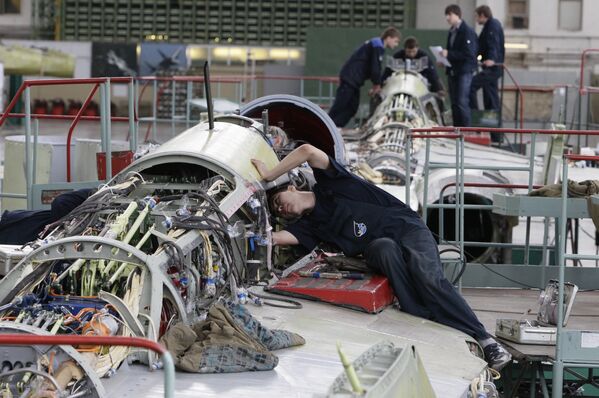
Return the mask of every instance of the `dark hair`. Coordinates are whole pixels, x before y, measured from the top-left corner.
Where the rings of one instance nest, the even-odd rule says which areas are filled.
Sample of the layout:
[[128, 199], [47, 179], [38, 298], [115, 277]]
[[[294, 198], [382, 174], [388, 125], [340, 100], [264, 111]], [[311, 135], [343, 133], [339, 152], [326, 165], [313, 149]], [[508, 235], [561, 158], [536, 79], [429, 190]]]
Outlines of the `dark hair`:
[[452, 5], [448, 5], [445, 9], [445, 15], [450, 15], [448, 14], [452, 13], [456, 15], [461, 18], [462, 14], [461, 10], [459, 6], [455, 4], [450, 4]]
[[276, 206], [274, 204], [274, 200], [280, 193], [288, 190], [288, 185], [284, 185], [282, 186], [272, 190], [267, 193], [268, 199], [269, 211], [273, 214], [277, 214], [276, 210]]
[[396, 28], [392, 26], [390, 26], [383, 31], [381, 35], [381, 40], [383, 40], [383, 41], [388, 37], [395, 37], [400, 38], [400, 31]]
[[404, 49], [413, 49], [420, 46], [416, 38], [412, 36], [409, 37], [404, 40]]
[[480, 16], [484, 16], [484, 17], [489, 19], [492, 18], [492, 12], [489, 6], [485, 5], [480, 5], [482, 6], [478, 6], [475, 10], [476, 14]]

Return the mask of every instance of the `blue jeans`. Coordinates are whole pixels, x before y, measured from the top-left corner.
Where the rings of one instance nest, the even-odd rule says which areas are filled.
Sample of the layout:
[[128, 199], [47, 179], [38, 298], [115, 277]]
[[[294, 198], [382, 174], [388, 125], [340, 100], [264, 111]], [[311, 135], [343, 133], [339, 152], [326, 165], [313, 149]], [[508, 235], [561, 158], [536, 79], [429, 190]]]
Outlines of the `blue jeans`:
[[453, 122], [453, 126], [470, 127], [471, 116], [470, 109], [470, 94], [472, 79], [472, 73], [462, 73], [464, 74], [452, 75], [448, 75], [448, 82], [449, 94], [451, 102]]

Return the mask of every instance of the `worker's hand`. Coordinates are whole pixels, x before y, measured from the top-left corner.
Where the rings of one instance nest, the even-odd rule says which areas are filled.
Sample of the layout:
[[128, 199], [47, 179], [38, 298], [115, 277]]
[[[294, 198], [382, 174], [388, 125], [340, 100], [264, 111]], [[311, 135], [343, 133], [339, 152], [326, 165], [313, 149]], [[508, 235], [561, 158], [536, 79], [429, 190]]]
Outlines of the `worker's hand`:
[[265, 163], [260, 160], [256, 159], [251, 159], [251, 161], [254, 166], [262, 178], [266, 180], [269, 174], [269, 170]]
[[483, 61], [483, 65], [486, 67], [491, 67], [495, 65], [495, 61], [488, 59]]
[[381, 86], [379, 85], [373, 85], [371, 89], [369, 90], [368, 95], [372, 97], [380, 93], [381, 91]]
[[447, 49], [443, 49], [441, 52], [441, 55], [445, 58], [447, 58], [448, 54], [448, 50]]

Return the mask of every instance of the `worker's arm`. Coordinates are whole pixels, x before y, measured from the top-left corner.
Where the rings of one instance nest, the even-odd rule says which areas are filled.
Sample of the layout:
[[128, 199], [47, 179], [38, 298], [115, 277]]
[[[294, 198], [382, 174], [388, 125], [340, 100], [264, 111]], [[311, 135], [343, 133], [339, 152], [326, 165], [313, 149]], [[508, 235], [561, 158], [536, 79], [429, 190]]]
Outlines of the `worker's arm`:
[[496, 62], [498, 62], [502, 44], [501, 41], [501, 26], [495, 23], [491, 23], [486, 37], [487, 43], [487, 58], [483, 60], [483, 64], [488, 67], [494, 66]]
[[283, 230], [281, 231], [277, 231], [272, 233], [272, 240], [273, 245], [298, 245], [299, 243], [298, 239], [292, 234], [287, 231]]
[[384, 55], [384, 47], [377, 45], [373, 43], [371, 48], [370, 59], [370, 79], [373, 85], [380, 85], [381, 81], [381, 68], [382, 62]]
[[272, 181], [291, 170], [306, 162], [313, 168], [323, 169], [327, 169], [330, 164], [328, 155], [321, 150], [309, 144], [304, 144], [293, 151], [281, 161], [271, 170], [261, 161], [256, 159], [251, 160], [253, 164], [261, 176], [266, 181]]
[[421, 73], [428, 81], [430, 85], [430, 91], [436, 93], [443, 90], [443, 86], [440, 81], [436, 68], [431, 59], [427, 57], [428, 61], [427, 68]]

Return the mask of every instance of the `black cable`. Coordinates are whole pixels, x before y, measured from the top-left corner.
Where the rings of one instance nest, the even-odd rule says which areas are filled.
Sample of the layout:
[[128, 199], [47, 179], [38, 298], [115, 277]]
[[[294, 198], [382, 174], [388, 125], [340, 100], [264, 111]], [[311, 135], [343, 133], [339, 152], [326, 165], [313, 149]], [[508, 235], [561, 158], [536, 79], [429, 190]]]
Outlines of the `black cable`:
[[287, 309], [300, 309], [304, 306], [299, 302], [295, 300], [285, 298], [266, 295], [259, 294], [254, 292], [247, 292], [250, 297], [254, 296], [264, 300], [269, 300], [278, 301], [291, 304], [289, 305], [285, 305], [273, 303], [269, 301], [263, 301], [263, 304], [268, 306]]
[[[457, 283], [465, 271], [467, 264], [465, 258], [461, 258], [460, 261], [462, 265], [458, 274], [455, 278], [452, 279], [451, 284], [454, 285]], [[447, 252], [454, 252], [460, 254], [461, 254], [459, 250], [456, 248], [450, 247], [452, 248], [447, 248], [440, 251], [439, 254], [440, 255]]]
[[[544, 289], [537, 286], [532, 286], [509, 277], [499, 272], [494, 270], [488, 265], [484, 263], [478, 263], [484, 268], [489, 271], [505, 279], [522, 286], [533, 289]], [[457, 249], [458, 254], [460, 248], [456, 245], [448, 242], [444, 242], [444, 243]], [[465, 254], [474, 258], [472, 254], [464, 249], [464, 254]], [[432, 231], [430, 232], [435, 236], [440, 240], [441, 240], [440, 236]], [[464, 264], [467, 264], [465, 259], [463, 259]], [[465, 265], [464, 266], [462, 271], [465, 271]], [[444, 249], [450, 251], [452, 249]], [[461, 273], [460, 276], [461, 278]]]

